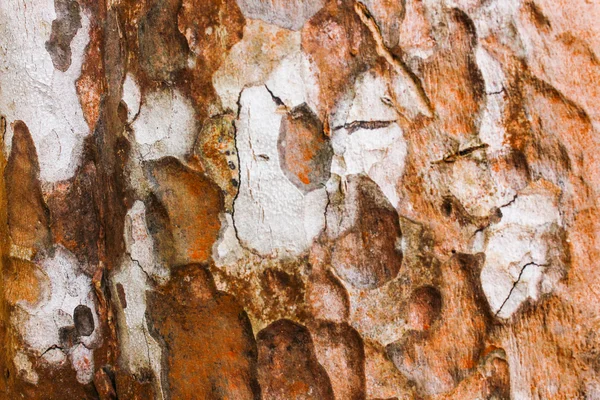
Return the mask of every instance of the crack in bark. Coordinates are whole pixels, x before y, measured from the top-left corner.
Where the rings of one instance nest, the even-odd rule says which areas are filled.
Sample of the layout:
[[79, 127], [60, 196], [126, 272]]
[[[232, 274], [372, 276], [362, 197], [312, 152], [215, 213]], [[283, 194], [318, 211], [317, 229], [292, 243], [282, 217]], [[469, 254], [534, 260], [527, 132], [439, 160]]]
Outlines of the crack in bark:
[[276, 96], [268, 87], [265, 83], [264, 86], [266, 90], [267, 90], [270, 95], [277, 106], [285, 107], [286, 111], [287, 111], [287, 107], [280, 97]]
[[524, 272], [527, 267], [533, 265], [541, 267], [548, 266], [545, 264], [538, 264], [534, 262], [529, 262], [522, 267], [517, 279], [514, 283], [507, 296], [496, 313], [495, 312], [494, 317], [498, 317], [499, 313], [501, 312], [503, 308], [510, 298], [517, 285], [519, 284], [521, 279]]
[[[65, 350], [62, 346], [55, 344], [54, 344], [48, 348], [37, 357], [38, 359], [43, 357], [49, 351], [57, 349], [64, 353], [65, 351]], [[87, 346], [86, 347], [87, 349]]]
[[334, 127], [333, 130], [336, 131], [342, 129], [346, 129], [349, 135], [360, 129], [373, 130], [384, 128], [396, 122], [395, 120], [384, 120], [380, 121], [379, 120], [375, 121], [354, 121], [350, 123], [347, 123], [341, 126]]
[[457, 161], [462, 158], [464, 158], [470, 155], [476, 151], [485, 149], [489, 147], [488, 143], [484, 143], [479, 145], [470, 147], [456, 152], [448, 155], [444, 157], [440, 160], [433, 161], [432, 164], [453, 163]]
[[495, 95], [503, 93], [507, 90], [505, 89], [507, 88], [503, 87], [499, 90], [494, 92], [486, 92], [486, 95]]
[[234, 147], [235, 150], [238, 168], [238, 175], [239, 173], [237, 189], [235, 195], [232, 200], [231, 207], [231, 217], [232, 225], [236, 239], [242, 248], [246, 249], [241, 240], [239, 234], [238, 229], [235, 222], [235, 207], [236, 201], [239, 196], [242, 180], [241, 162], [240, 157], [239, 151], [237, 133], [238, 135], [237, 121], [239, 121], [240, 116], [242, 107], [241, 106], [241, 98], [244, 91], [244, 87], [239, 93], [236, 101], [237, 109], [237, 113], [234, 120], [233, 125]]
[[390, 51], [384, 43], [380, 28], [366, 6], [361, 1], [356, 1], [354, 5], [354, 10], [361, 20], [371, 33], [376, 45], [376, 51], [379, 56], [384, 58], [405, 80], [408, 87], [416, 96], [417, 106], [422, 113], [429, 118], [433, 118], [433, 109], [427, 96], [422, 86], [418, 80], [408, 68], [403, 61], [395, 57]]
[[131, 253], [127, 252], [127, 254], [131, 261], [139, 267], [140, 269], [145, 275], [150, 282], [154, 282], [154, 278], [153, 280], [150, 275], [142, 266], [140, 262], [131, 255]]

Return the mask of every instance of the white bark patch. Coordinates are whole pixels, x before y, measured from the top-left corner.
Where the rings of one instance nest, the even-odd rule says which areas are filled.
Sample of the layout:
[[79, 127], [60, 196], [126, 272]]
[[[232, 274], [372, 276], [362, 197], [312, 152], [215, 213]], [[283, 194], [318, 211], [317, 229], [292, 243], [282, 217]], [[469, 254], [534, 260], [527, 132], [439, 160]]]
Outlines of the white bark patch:
[[128, 121], [130, 124], [138, 114], [140, 110], [141, 100], [141, 92], [139, 87], [135, 79], [131, 74], [127, 74], [126, 78], [123, 84], [123, 92], [122, 99], [127, 106], [128, 112]]
[[[91, 335], [78, 337], [79, 346], [83, 346], [88, 349], [94, 348], [101, 339], [98, 316], [96, 311], [95, 298], [90, 277], [84, 274], [74, 255], [59, 245], [55, 249], [53, 257], [42, 260], [39, 264], [42, 271], [47, 277], [50, 283], [39, 303], [33, 306], [20, 302], [12, 317], [12, 322], [28, 347], [39, 355], [51, 348], [62, 348], [63, 352], [69, 352], [69, 349], [63, 348], [59, 335], [60, 328], [74, 327], [73, 312], [78, 305], [84, 305], [91, 309], [95, 328]], [[89, 383], [91, 378], [84, 368], [86, 364], [75, 358], [70, 358], [82, 383]], [[44, 358], [51, 364], [60, 364], [64, 358], [54, 356]], [[93, 364], [93, 356], [90, 349], [90, 355], [85, 358]], [[77, 357], [84, 350], [78, 350]]]
[[[358, 121], [395, 121], [398, 117], [397, 113], [389, 103], [388, 82], [380, 76], [377, 75], [372, 72], [367, 72], [359, 77], [355, 84], [355, 95], [346, 120], [346, 124]], [[384, 99], [388, 99], [386, 103]]]
[[243, 39], [233, 46], [226, 59], [213, 76], [213, 85], [221, 100], [223, 110], [230, 110], [237, 114], [238, 110], [237, 102], [240, 94], [244, 88], [264, 84], [275, 67], [279, 65], [280, 61], [291, 54], [300, 52], [301, 36], [299, 32], [294, 32], [257, 20], [248, 19], [244, 28]]
[[279, 26], [287, 29], [298, 30], [318, 11], [324, 6], [325, 0], [277, 0], [273, 1], [257, 0], [236, 0], [245, 18], [260, 19], [271, 24]]
[[398, 114], [391, 104], [390, 86], [389, 80], [369, 71], [360, 76], [355, 83], [354, 96], [346, 94], [344, 99], [337, 106], [332, 118], [334, 130], [331, 139], [334, 152], [332, 167], [332, 173], [342, 176], [364, 173], [377, 183], [392, 206], [396, 208], [400, 200], [397, 191], [397, 187], [403, 175], [407, 153], [407, 144], [400, 126], [396, 123]]
[[39, 380], [39, 375], [35, 371], [31, 362], [26, 354], [20, 351], [18, 351], [13, 358], [13, 362], [16, 370], [20, 377], [29, 383], [33, 384], [37, 384]]
[[555, 253], [564, 251], [557, 246], [556, 231], [561, 225], [561, 219], [554, 194], [541, 188], [528, 189], [517, 196], [513, 202], [502, 208], [502, 220], [486, 230], [485, 254], [486, 258], [481, 275], [482, 286], [493, 312], [502, 318], [509, 318], [528, 297], [537, 300], [540, 294], [552, 291], [560, 276], [563, 267]]
[[140, 148], [140, 153], [143, 160], [153, 160], [168, 156], [172, 156], [181, 158], [190, 151], [197, 129], [194, 110], [190, 101], [177, 90], [172, 89], [148, 93], [145, 97], [137, 118], [132, 125], [136, 140]]
[[236, 123], [237, 131], [237, 144], [240, 160], [240, 190], [234, 205], [234, 213], [233, 218], [242, 244], [262, 254], [298, 255], [308, 248], [314, 238], [324, 228], [324, 213], [327, 202], [327, 195], [325, 189], [317, 189], [305, 195], [289, 181], [280, 168], [279, 156], [277, 145], [282, 115], [277, 112], [278, 107], [265, 86], [245, 89], [240, 98], [241, 111], [239, 119]]
[[493, 153], [504, 150], [509, 146], [505, 143], [506, 133], [503, 121], [504, 112], [507, 104], [506, 97], [506, 78], [499, 62], [494, 59], [491, 55], [480, 46], [478, 46], [475, 54], [477, 63], [485, 83], [486, 99], [486, 107], [483, 114], [479, 134], [480, 139], [485, 143], [489, 145], [489, 151]]
[[332, 138], [332, 142], [335, 155], [332, 167], [332, 172], [341, 176], [364, 173], [377, 183], [392, 206], [396, 208], [399, 202], [399, 197], [396, 186], [400, 183], [404, 171], [407, 152], [407, 145], [401, 129], [395, 122], [386, 127], [377, 129], [359, 129], [350, 134], [346, 129], [336, 130]]
[[[81, 27], [71, 42], [72, 60], [70, 67], [64, 72], [55, 69], [50, 54], [46, 51], [45, 44], [50, 37], [52, 21], [56, 18], [53, 0], [3, 0], [0, 4], [0, 110], [6, 117], [9, 124], [17, 120], [23, 120], [29, 128], [37, 149], [40, 166], [40, 179], [44, 182], [54, 182], [67, 179], [73, 176], [81, 155], [83, 139], [89, 134], [89, 129], [84, 117], [76, 91], [75, 82], [80, 75], [86, 45], [89, 41], [89, 19], [85, 12], [81, 14]], [[12, 129], [7, 136], [5, 153], [9, 153], [12, 136]]]
[[304, 103], [308, 104], [312, 110], [317, 110], [319, 92], [315, 72], [307, 56], [298, 49], [282, 60], [269, 77], [266, 84], [270, 91], [280, 99], [284, 103], [287, 108], [291, 109]]
[[113, 298], [117, 299], [119, 305], [117, 313], [121, 351], [121, 361], [127, 370], [133, 374], [141, 374], [145, 370], [153, 370], [159, 398], [163, 399], [163, 393], [161, 385], [161, 368], [162, 350], [160, 346], [150, 334], [148, 330], [146, 318], [146, 291], [152, 289], [147, 280], [149, 276], [163, 284], [168, 278], [166, 269], [161, 267], [154, 254], [154, 243], [146, 225], [146, 210], [144, 204], [140, 201], [136, 201], [126, 215], [125, 230], [124, 234], [127, 252], [129, 257], [124, 259], [119, 270], [111, 279]]

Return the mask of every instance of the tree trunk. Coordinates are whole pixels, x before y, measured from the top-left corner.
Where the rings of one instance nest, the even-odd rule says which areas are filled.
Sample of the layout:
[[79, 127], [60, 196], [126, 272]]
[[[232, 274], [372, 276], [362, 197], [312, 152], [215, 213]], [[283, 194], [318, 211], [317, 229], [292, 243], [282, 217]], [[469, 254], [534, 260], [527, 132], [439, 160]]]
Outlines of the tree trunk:
[[600, 399], [600, 209], [600, 3], [593, 0], [55, 0], [1, 0], [0, 5], [0, 357], [0, 397], [8, 399], [517, 399]]

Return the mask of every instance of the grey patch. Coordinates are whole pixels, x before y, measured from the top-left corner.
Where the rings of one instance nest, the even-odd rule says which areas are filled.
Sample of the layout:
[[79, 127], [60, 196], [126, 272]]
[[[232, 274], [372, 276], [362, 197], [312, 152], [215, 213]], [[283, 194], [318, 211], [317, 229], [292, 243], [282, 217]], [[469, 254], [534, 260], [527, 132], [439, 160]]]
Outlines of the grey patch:
[[75, 325], [75, 328], [80, 336], [89, 336], [94, 332], [95, 326], [93, 316], [90, 308], [84, 305], [79, 305], [75, 308], [73, 317]]
[[67, 326], [59, 328], [59, 336], [60, 348], [67, 350], [74, 346], [77, 342], [77, 335], [76, 328], [72, 326]]
[[257, 0], [237, 0], [238, 5], [246, 18], [259, 19], [268, 23], [276, 25], [282, 28], [293, 30], [300, 30], [307, 21], [325, 5], [325, 0], [277, 0], [273, 1]]
[[45, 44], [46, 51], [50, 54], [54, 67], [63, 72], [67, 71], [70, 67], [72, 54], [71, 49], [71, 43], [81, 26], [80, 4], [74, 0], [55, 0], [54, 5], [57, 17], [52, 23], [52, 28], [50, 38]]

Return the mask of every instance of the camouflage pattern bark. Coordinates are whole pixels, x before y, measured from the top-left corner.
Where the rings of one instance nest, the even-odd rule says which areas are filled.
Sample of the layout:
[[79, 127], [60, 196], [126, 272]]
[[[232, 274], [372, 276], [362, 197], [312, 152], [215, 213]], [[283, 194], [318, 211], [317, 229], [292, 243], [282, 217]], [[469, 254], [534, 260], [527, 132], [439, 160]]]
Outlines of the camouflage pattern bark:
[[3, 0], [0, 4], [0, 342], [0, 399], [369, 399], [600, 399], [600, 210], [600, 3], [581, 0], [78, 0]]

